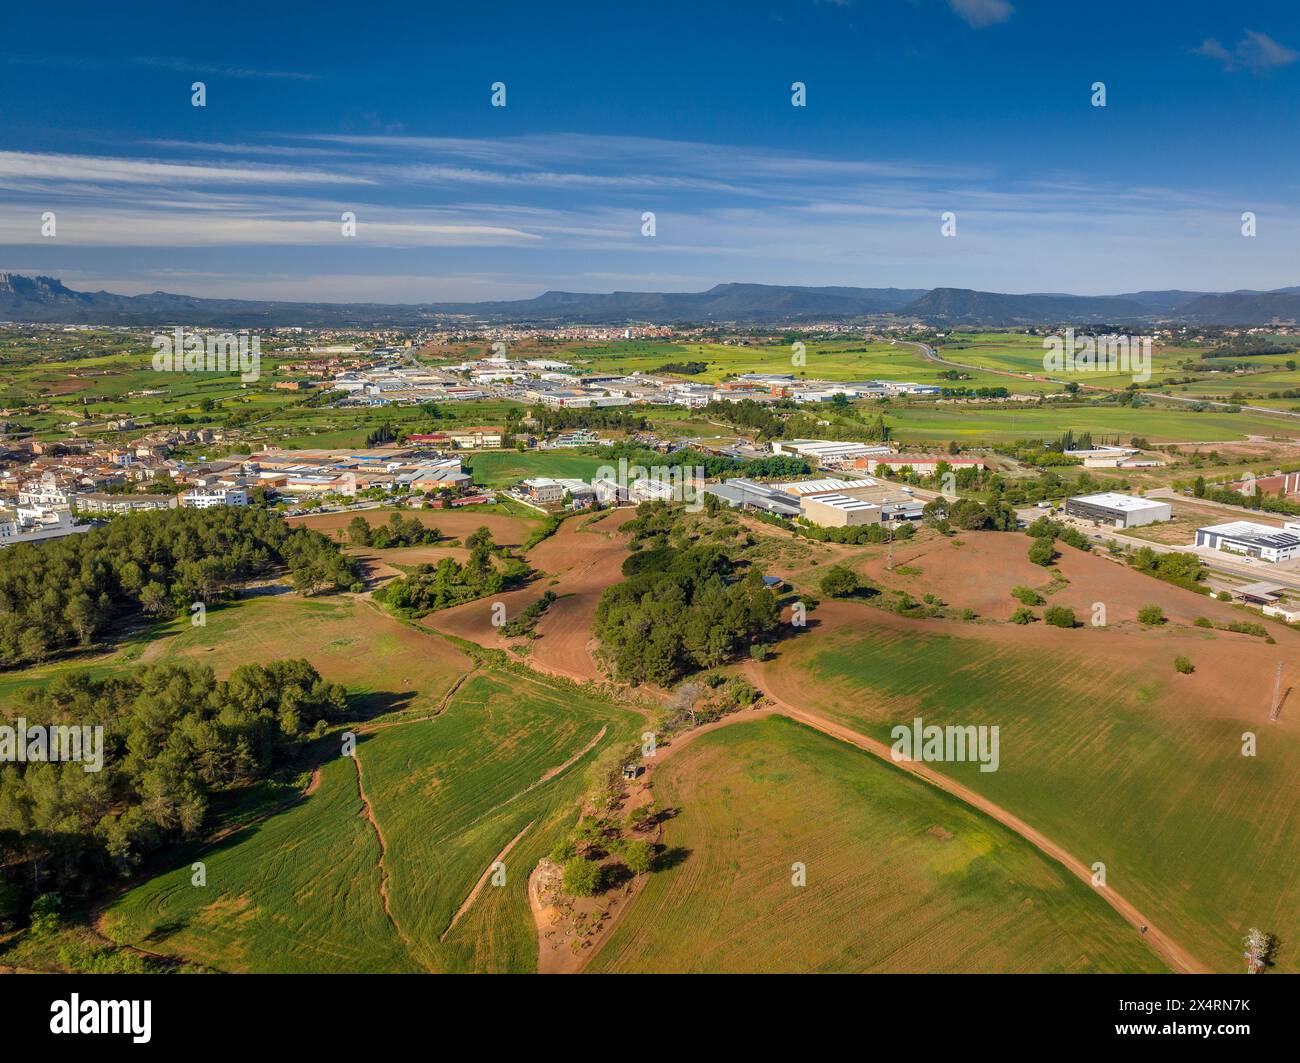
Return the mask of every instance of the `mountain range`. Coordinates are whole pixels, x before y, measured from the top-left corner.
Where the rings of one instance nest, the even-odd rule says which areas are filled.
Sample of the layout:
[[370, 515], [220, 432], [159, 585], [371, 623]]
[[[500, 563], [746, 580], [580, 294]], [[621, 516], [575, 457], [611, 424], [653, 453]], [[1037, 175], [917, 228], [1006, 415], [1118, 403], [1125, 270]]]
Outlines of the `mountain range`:
[[1008, 294], [953, 288], [916, 289], [723, 284], [698, 293], [644, 292], [580, 293], [549, 291], [530, 299], [468, 303], [401, 304], [298, 302], [203, 298], [159, 291], [135, 296], [73, 290], [52, 277], [0, 273], [0, 320], [27, 323], [90, 324], [145, 326], [185, 325], [228, 328], [429, 326], [454, 321], [551, 325], [562, 324], [771, 325], [831, 321], [857, 322], [885, 316], [939, 326], [1011, 327], [1029, 325], [1146, 325], [1162, 322], [1208, 325], [1262, 325], [1300, 321], [1300, 287], [1211, 293], [1174, 290], [1144, 291], [1108, 296], [1082, 296], [1052, 293]]

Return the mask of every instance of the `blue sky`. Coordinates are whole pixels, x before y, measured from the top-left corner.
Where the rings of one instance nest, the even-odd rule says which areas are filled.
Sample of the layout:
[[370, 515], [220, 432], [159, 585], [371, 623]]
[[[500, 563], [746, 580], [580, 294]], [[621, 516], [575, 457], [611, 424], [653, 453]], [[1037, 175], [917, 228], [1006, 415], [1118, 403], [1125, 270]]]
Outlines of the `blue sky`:
[[[57, 274], [73, 287], [268, 298], [406, 302], [528, 297], [546, 290], [699, 290], [723, 281], [1099, 293], [1151, 288], [1269, 288], [1299, 283], [1300, 11], [1284, 3], [1063, 3], [1052, 0], [873, 0], [661, 3], [311, 4], [33, 4], [7, 10], [0, 65], [0, 270]], [[1241, 212], [1257, 213], [1258, 236], [1241, 236]], [[957, 214], [956, 237], [940, 236], [942, 212]], [[806, 83], [807, 106], [791, 106], [792, 82]], [[356, 213], [357, 236], [341, 236], [342, 212]], [[506, 107], [491, 107], [492, 83], [506, 83]], [[206, 107], [191, 106], [192, 82], [205, 82]], [[1091, 106], [1095, 81], [1105, 82], [1107, 107]], [[41, 236], [43, 212], [55, 212], [56, 236]], [[655, 236], [641, 235], [645, 211], [656, 214]]]

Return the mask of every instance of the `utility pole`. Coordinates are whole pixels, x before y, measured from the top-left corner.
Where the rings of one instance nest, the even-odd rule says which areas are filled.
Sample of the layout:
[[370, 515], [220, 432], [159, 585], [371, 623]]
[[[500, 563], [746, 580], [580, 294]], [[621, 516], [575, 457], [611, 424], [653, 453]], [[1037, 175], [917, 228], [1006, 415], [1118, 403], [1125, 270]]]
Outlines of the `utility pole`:
[[1277, 665], [1275, 677], [1275, 682], [1269, 719], [1271, 722], [1275, 721], [1279, 718], [1281, 709], [1281, 685], [1283, 664], [1280, 660]]

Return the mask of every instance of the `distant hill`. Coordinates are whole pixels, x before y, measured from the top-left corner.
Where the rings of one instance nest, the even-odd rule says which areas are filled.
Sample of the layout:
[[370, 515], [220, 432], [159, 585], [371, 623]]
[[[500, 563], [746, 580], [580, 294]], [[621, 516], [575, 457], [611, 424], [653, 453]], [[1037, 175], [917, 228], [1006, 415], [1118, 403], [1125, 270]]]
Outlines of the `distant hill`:
[[1050, 324], [1061, 322], [1103, 323], [1137, 322], [1152, 317], [1152, 309], [1130, 298], [1106, 296], [1097, 297], [1056, 294], [1036, 294], [1012, 295], [951, 288], [936, 288], [901, 309], [900, 315], [936, 324], [1000, 327], [1015, 325]]
[[1300, 292], [1294, 288], [1268, 292], [1251, 292], [1247, 291], [1204, 295], [1182, 307], [1179, 315], [1190, 322], [1205, 324], [1247, 325], [1265, 325], [1275, 321], [1286, 322], [1300, 321]]
[[665, 323], [755, 322], [846, 319], [894, 312], [924, 294], [924, 289], [825, 287], [807, 287], [732, 283], [720, 285], [701, 293], [618, 292], [602, 294], [549, 291], [532, 300], [442, 305], [437, 308], [444, 312], [537, 321], [560, 320], [589, 323], [620, 323], [634, 321]]
[[773, 325], [818, 321], [858, 322], [885, 315], [941, 326], [1003, 327], [1067, 324], [1143, 325], [1158, 321], [1183, 321], [1199, 324], [1256, 325], [1300, 319], [1300, 287], [1266, 292], [1199, 293], [1176, 290], [1146, 291], [1114, 296], [1081, 296], [1052, 293], [1008, 294], [954, 288], [916, 289], [724, 284], [696, 293], [637, 292], [581, 293], [550, 291], [531, 299], [470, 303], [401, 304], [285, 302], [203, 298], [160, 292], [134, 296], [72, 290], [56, 278], [0, 273], [0, 320], [37, 323], [166, 326], [178, 324], [222, 328], [427, 326], [450, 320], [532, 324], [742, 324]]

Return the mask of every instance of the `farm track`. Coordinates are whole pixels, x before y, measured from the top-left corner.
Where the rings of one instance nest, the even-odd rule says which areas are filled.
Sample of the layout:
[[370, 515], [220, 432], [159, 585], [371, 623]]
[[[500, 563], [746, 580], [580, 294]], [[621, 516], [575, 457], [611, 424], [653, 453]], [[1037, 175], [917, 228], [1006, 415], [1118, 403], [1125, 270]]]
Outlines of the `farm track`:
[[358, 792], [362, 805], [361, 815], [369, 822], [375, 833], [379, 849], [378, 869], [380, 876], [379, 890], [384, 913], [394, 931], [413, 960], [432, 973], [431, 969], [419, 958], [413, 943], [396, 919], [391, 909], [388, 887], [388, 873], [386, 865], [387, 844], [382, 831], [374, 815], [372, 806], [364, 788], [362, 765], [358, 751], [354, 750], [352, 758], [356, 767]]
[[481, 814], [465, 826], [464, 830], [467, 830], [499, 810], [561, 774], [592, 750], [603, 738], [609, 729], [606, 724], [584, 747], [560, 765], [545, 772], [540, 778]]
[[505, 846], [484, 871], [466, 899], [457, 910], [447, 927], [438, 938], [442, 943], [473, 904], [486, 884], [496, 863], [503, 862], [508, 854], [534, 824], [537, 820], [532, 820]]
[[[1005, 809], [965, 786], [915, 761], [895, 761], [887, 744], [837, 724], [796, 705], [769, 690], [755, 661], [745, 662], [744, 670], [751, 683], [764, 691], [778, 713], [871, 754], [891, 765], [926, 782], [989, 816], [1016, 833], [1091, 887], [1091, 870], [1059, 845]], [[1211, 973], [1209, 968], [1153, 925], [1134, 905], [1109, 887], [1095, 891], [1123, 918], [1136, 929], [1147, 928], [1143, 938], [1157, 955], [1177, 973]], [[727, 720], [751, 718], [736, 714]]]

